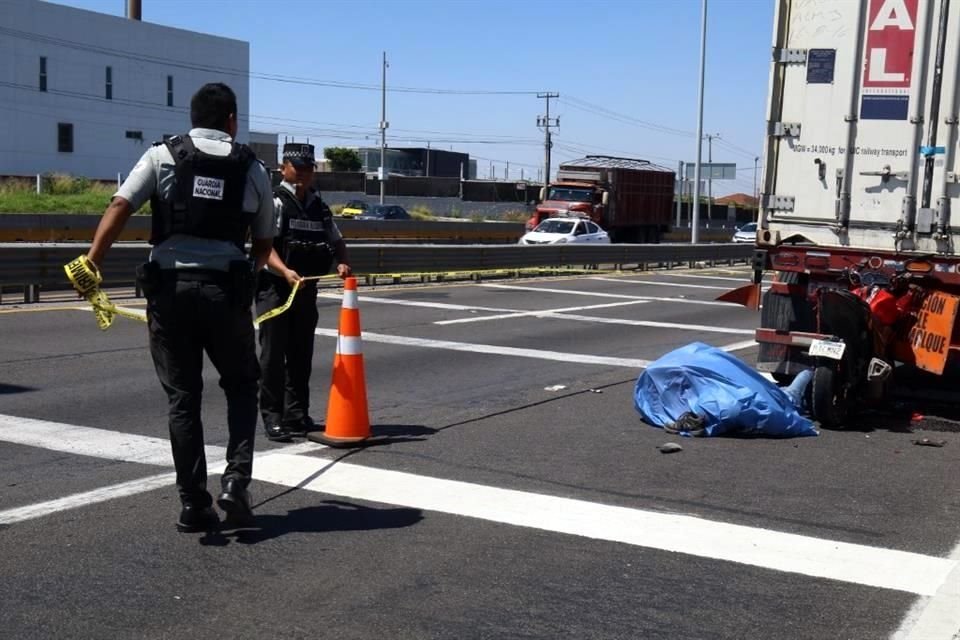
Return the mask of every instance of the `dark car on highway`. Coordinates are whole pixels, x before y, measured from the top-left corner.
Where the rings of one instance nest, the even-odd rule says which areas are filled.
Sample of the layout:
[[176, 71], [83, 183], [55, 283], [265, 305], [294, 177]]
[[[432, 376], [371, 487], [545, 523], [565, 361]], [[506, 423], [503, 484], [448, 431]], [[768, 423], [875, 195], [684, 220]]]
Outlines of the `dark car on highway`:
[[361, 220], [410, 220], [411, 216], [403, 207], [396, 205], [372, 205], [365, 212], [355, 218]]

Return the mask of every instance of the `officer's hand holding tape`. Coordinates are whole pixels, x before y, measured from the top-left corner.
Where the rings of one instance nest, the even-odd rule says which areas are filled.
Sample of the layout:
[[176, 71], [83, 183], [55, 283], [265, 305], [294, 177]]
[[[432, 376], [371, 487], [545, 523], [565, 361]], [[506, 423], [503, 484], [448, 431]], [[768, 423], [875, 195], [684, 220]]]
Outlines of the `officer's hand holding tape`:
[[82, 255], [64, 266], [64, 270], [71, 284], [81, 297], [86, 299], [91, 305], [100, 329], [105, 330], [110, 327], [115, 316], [118, 315], [146, 322], [146, 318], [143, 314], [125, 309], [118, 308], [112, 303], [106, 293], [101, 290], [102, 276], [96, 264], [85, 255]]
[[290, 287], [294, 287], [302, 283], [303, 277], [293, 269], [286, 269], [282, 274], [284, 278]]

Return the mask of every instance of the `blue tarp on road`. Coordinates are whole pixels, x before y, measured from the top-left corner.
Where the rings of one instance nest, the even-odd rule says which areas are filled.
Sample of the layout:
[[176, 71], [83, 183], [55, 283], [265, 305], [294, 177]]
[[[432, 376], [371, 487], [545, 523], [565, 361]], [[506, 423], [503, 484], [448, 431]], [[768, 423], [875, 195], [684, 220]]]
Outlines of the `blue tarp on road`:
[[661, 428], [675, 424], [683, 415], [692, 413], [704, 420], [704, 435], [761, 435], [773, 437], [813, 436], [818, 434], [810, 420], [800, 415], [792, 399], [782, 390], [743, 362], [725, 351], [697, 342], [668, 353], [647, 367], [640, 375], [635, 386], [635, 406], [645, 422]]

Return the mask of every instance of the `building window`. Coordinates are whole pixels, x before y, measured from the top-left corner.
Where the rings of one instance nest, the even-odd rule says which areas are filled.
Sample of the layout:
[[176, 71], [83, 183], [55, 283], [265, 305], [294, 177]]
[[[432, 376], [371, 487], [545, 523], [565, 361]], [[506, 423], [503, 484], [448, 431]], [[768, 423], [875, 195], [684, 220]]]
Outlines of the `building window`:
[[73, 127], [72, 123], [58, 123], [58, 151], [64, 153], [72, 153], [74, 149], [73, 136]]
[[112, 67], [108, 66], [105, 69], [105, 98], [108, 100], [112, 100], [113, 95], [112, 88], [113, 90], [112, 75]]
[[168, 74], [167, 79], [167, 106], [170, 107], [174, 106], [173, 101], [173, 76]]
[[39, 78], [39, 89], [42, 93], [47, 91], [47, 57], [40, 57]]

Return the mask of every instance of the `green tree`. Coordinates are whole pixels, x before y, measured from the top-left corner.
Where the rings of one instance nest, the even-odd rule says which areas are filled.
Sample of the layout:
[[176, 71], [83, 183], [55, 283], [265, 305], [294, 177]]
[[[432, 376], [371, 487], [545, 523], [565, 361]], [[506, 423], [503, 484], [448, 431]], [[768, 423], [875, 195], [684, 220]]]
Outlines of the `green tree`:
[[330, 147], [324, 149], [324, 157], [330, 162], [332, 171], [359, 171], [362, 165], [359, 154], [356, 150], [342, 147]]

